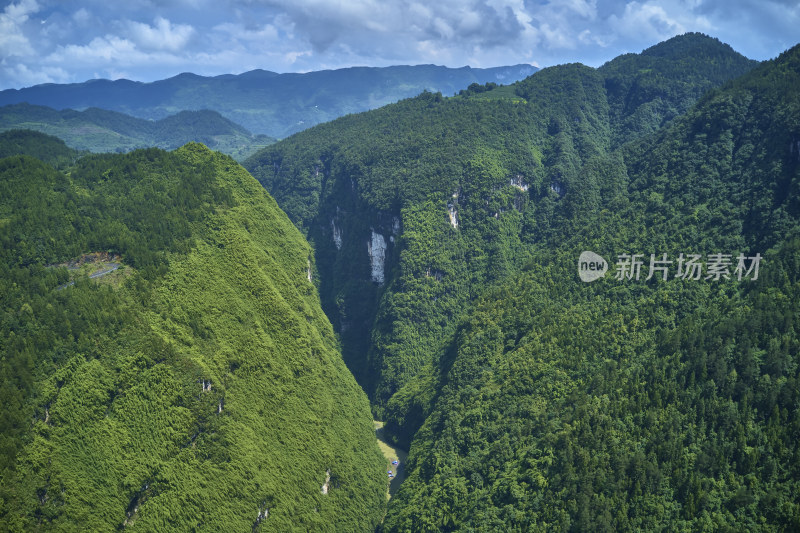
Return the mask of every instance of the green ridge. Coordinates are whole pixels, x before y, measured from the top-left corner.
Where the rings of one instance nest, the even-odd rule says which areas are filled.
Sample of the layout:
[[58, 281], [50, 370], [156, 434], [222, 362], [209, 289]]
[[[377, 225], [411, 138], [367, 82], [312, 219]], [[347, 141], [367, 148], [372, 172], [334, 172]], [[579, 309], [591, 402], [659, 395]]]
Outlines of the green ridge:
[[[229, 157], [213, 153], [197, 143], [169, 153], [154, 148], [125, 155], [84, 157], [65, 174], [26, 156], [0, 159], [0, 238], [3, 257], [0, 266], [0, 341], [3, 415], [0, 419], [0, 529], [8, 530], [277, 531], [353, 531], [374, 529], [384, 512], [386, 482], [366, 399], [341, 360], [335, 335], [319, 306], [317, 292], [307, 273], [313, 269], [311, 248], [258, 183]], [[95, 250], [117, 254], [130, 274], [115, 286], [80, 277], [73, 286], [57, 289], [71, 277], [67, 268], [55, 266]], [[329, 491], [321, 493], [329, 474]]]

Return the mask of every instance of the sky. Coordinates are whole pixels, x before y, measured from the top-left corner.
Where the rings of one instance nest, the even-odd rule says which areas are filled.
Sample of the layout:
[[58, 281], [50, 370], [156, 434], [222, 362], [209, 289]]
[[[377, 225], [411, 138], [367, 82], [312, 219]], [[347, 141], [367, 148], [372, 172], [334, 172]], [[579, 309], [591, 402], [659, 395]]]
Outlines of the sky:
[[0, 89], [25, 87], [42, 83], [72, 83], [97, 78], [155, 81], [187, 71], [203, 75], [236, 74], [259, 68], [279, 72], [301, 72], [357, 66], [382, 66], [409, 64], [486, 67], [527, 63], [542, 67], [576, 61], [596, 67], [622, 53], [637, 52], [673, 36], [694, 30], [716, 37], [751, 59], [767, 60], [800, 42], [800, 0], [653, 0], [631, 1], [595, 0], [163, 0], [6, 0], [0, 4]]

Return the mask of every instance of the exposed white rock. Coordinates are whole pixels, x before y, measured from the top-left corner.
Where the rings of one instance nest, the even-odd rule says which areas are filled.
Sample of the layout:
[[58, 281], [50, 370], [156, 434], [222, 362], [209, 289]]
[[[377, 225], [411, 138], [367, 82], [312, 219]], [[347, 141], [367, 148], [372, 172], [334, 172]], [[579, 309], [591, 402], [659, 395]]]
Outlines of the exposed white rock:
[[372, 281], [382, 284], [385, 280], [384, 268], [385, 266], [385, 254], [387, 246], [384, 236], [372, 230], [371, 240], [368, 243], [368, 253], [370, 258], [371, 268], [371, 277]]
[[310, 283], [312, 280], [312, 276], [310, 259], [308, 259], [307, 262], [307, 278]]
[[269, 513], [269, 508], [265, 508], [262, 512], [260, 509], [255, 522], [253, 525], [253, 530], [257, 529], [256, 528], [260, 523], [262, 521], [268, 517]]
[[457, 210], [457, 206], [459, 197], [459, 190], [457, 189], [452, 195], [452, 201], [447, 204], [449, 219], [451, 224], [453, 228], [457, 228], [459, 223]]
[[529, 191], [529, 185], [523, 181], [523, 177], [519, 174], [518, 174], [511, 178], [511, 185], [519, 189], [524, 192]]
[[448, 202], [448, 213], [450, 222], [453, 228], [457, 228], [459, 223], [458, 220], [458, 215], [457, 210], [454, 204]]
[[331, 219], [332, 232], [333, 236], [334, 243], [337, 249], [340, 250], [342, 245], [342, 235], [341, 230], [336, 224], [336, 219]]
[[327, 495], [330, 487], [331, 472], [330, 469], [327, 469], [326, 474], [326, 478], [324, 484], [322, 485], [321, 492], [323, 495]]
[[438, 270], [432, 269], [429, 266], [426, 270], [425, 275], [427, 277], [432, 277], [438, 282], [440, 282], [444, 276], [443, 272]]

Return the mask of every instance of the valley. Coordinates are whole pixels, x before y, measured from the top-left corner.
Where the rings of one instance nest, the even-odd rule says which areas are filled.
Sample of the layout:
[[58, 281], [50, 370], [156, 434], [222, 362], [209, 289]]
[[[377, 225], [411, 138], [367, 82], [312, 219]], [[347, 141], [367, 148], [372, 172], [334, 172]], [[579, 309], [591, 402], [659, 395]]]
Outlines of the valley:
[[[248, 108], [247, 92], [279, 75], [265, 70], [212, 78], [184, 75], [151, 84], [106, 81], [1, 92], [5, 100], [41, 93], [51, 107], [9, 102], [0, 113], [17, 121], [0, 140], [0, 531], [76, 530], [207, 531], [791, 531], [800, 529], [800, 180], [800, 44], [767, 61], [753, 61], [714, 37], [689, 32], [593, 67], [574, 62], [531, 71], [420, 68], [407, 96], [366, 82], [393, 80], [410, 67], [335, 71], [285, 77], [270, 90], [295, 92], [279, 120], [273, 107]], [[111, 109], [62, 110], [96, 98], [99, 90]], [[738, 271], [737, 257], [760, 260], [758, 273]], [[139, 95], [125, 104], [108, 104], [123, 89]], [[185, 111], [185, 102], [199, 102], [216, 111]], [[344, 75], [356, 75], [364, 91], [352, 92]], [[445, 79], [448, 91], [418, 91]], [[642, 276], [633, 277], [631, 260], [639, 258]], [[347, 97], [322, 105], [333, 93]]]

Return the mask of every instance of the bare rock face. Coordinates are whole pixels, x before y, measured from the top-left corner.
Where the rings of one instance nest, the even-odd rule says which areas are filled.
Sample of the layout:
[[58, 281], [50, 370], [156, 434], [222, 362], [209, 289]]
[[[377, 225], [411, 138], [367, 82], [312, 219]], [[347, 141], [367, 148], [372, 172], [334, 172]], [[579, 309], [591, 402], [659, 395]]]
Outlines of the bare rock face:
[[447, 204], [449, 220], [453, 228], [457, 229], [459, 224], [458, 219], [457, 207], [459, 198], [459, 190], [456, 190], [452, 196], [452, 200]]
[[524, 192], [527, 192], [529, 189], [529, 185], [524, 180], [523, 175], [518, 174], [510, 179], [511, 185], [519, 189]]
[[385, 260], [387, 245], [385, 240], [382, 234], [377, 233], [373, 230], [371, 235], [371, 239], [368, 243], [368, 253], [370, 258], [371, 270], [371, 280], [380, 284], [384, 283], [385, 279]]
[[342, 246], [342, 236], [341, 229], [336, 223], [336, 219], [331, 219], [332, 233], [335, 246], [337, 250], [340, 250]]
[[324, 484], [322, 485], [321, 492], [323, 495], [327, 495], [329, 491], [330, 487], [331, 472], [330, 469], [327, 469], [326, 474], [326, 478]]

